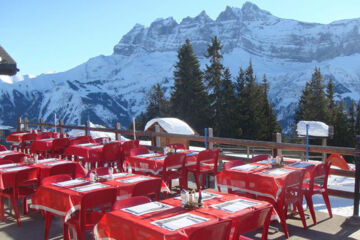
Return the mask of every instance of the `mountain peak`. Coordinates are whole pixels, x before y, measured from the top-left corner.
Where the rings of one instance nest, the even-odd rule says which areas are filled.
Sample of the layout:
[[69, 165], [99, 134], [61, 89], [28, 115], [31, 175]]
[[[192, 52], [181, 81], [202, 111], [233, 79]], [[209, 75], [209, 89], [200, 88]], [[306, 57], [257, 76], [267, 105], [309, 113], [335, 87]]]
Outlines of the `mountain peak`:
[[242, 7], [241, 9], [242, 15], [242, 20], [245, 21], [250, 21], [267, 20], [268, 18], [272, 16], [273, 15], [269, 12], [261, 9], [256, 5], [250, 2], [245, 2]]
[[239, 10], [241, 10], [237, 8], [233, 8], [229, 6], [227, 6], [225, 10], [219, 14], [218, 19], [217, 17], [216, 21], [223, 21], [236, 20], [240, 18], [241, 12], [239, 16]]

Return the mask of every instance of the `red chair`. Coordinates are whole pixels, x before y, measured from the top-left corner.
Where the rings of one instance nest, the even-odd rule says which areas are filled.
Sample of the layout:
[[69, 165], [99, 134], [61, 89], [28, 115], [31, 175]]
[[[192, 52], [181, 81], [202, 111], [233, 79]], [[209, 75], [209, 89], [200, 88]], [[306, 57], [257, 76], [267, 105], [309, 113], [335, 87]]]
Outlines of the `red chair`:
[[0, 192], [0, 215], [2, 222], [4, 219], [4, 206], [3, 197], [9, 198], [13, 207], [18, 226], [21, 226], [20, 216], [18, 208], [18, 200], [22, 199], [23, 208], [23, 212], [25, 215], [28, 211], [28, 207], [26, 201], [27, 197], [31, 195], [35, 192], [35, 188], [38, 184], [38, 179], [39, 169], [35, 168], [30, 168], [28, 169], [21, 170], [16, 173], [15, 180], [12, 187]]
[[134, 140], [130, 141], [127, 141], [122, 144], [122, 154], [121, 161], [122, 162], [118, 163], [118, 168], [120, 165], [122, 170], [123, 161], [124, 162], [126, 158], [130, 156], [130, 150], [133, 148], [138, 148], [139, 146], [139, 140]]
[[44, 132], [39, 134], [38, 135], [38, 139], [45, 139], [54, 138], [54, 133], [52, 132]]
[[113, 206], [112, 209], [112, 211], [119, 210], [125, 208], [131, 207], [134, 206], [151, 202], [151, 199], [145, 196], [134, 196], [136, 197], [132, 197], [125, 199], [116, 201]]
[[[185, 161], [186, 155], [183, 153], [179, 153], [177, 154], [168, 155], [164, 160], [163, 168], [161, 173], [160, 174], [162, 180], [166, 183], [170, 190], [171, 188], [173, 179], [179, 179], [180, 190], [181, 189], [186, 188], [186, 183], [184, 182], [188, 179], [186, 175], [187, 173], [185, 165]], [[165, 194], [165, 199], [166, 197], [166, 191]]]
[[[43, 178], [40, 185], [43, 186], [49, 185], [53, 183], [71, 180], [73, 178], [69, 175], [64, 174], [60, 175], [56, 175]], [[45, 227], [44, 236], [44, 240], [47, 240], [49, 235], [50, 227], [52, 219], [55, 216], [51, 213], [46, 211], [44, 212], [45, 216]], [[64, 234], [66, 234], [65, 232]]]
[[229, 240], [232, 223], [232, 221], [230, 220], [222, 220], [216, 223], [196, 228], [190, 228], [195, 230], [189, 230], [187, 231], [191, 231], [187, 238], [190, 240]]
[[132, 197], [139, 196], [144, 196], [155, 195], [155, 199], [158, 200], [160, 199], [160, 194], [162, 182], [162, 180], [158, 178], [153, 178], [155, 179], [147, 180], [136, 183], [133, 190]]
[[213, 174], [214, 176], [218, 174], [218, 163], [219, 149], [211, 149], [202, 151], [198, 154], [197, 162], [196, 160], [196, 165], [190, 166], [186, 169], [194, 174], [194, 176], [196, 183], [198, 189], [200, 189], [200, 175], [202, 175], [203, 176], [202, 181], [202, 187], [204, 188], [205, 184], [205, 180], [206, 174]]
[[266, 201], [272, 203], [280, 219], [286, 238], [289, 238], [289, 234], [286, 222], [288, 207], [291, 203], [297, 209], [301, 219], [304, 229], [307, 229], [304, 212], [302, 204], [303, 200], [303, 194], [302, 185], [304, 177], [304, 171], [293, 171], [286, 176], [284, 183], [285, 183], [283, 188], [276, 201], [272, 198], [265, 197], [259, 196], [257, 199]]
[[253, 156], [251, 160], [249, 161], [253, 162], [251, 163], [256, 162], [264, 160], [267, 160], [268, 159], [268, 155], [256, 155], [258, 156]]
[[[102, 159], [100, 164], [103, 166], [106, 164], [109, 166], [115, 166], [115, 163], [120, 163], [121, 161], [122, 153], [121, 151], [122, 147], [120, 142], [112, 142], [110, 143], [106, 143], [103, 148], [102, 153]], [[122, 168], [122, 163], [120, 168], [118, 164], [118, 167], [121, 172]]]
[[178, 149], [186, 149], [186, 146], [184, 144], [180, 143], [174, 143], [172, 144], [167, 144], [166, 146], [171, 148]]
[[[88, 192], [82, 197], [80, 205], [80, 210], [70, 219], [64, 224], [64, 231], [68, 231], [68, 226], [71, 226], [76, 231], [77, 235], [77, 239], [81, 240], [85, 239], [85, 232], [93, 230], [94, 226], [98, 223], [104, 214], [105, 210], [111, 208], [116, 200], [116, 196], [117, 190], [114, 188], [106, 188], [100, 190]], [[101, 208], [101, 212], [95, 211]]]
[[36, 133], [29, 133], [24, 135], [23, 134], [21, 146], [21, 151], [28, 152], [28, 151], [30, 148], [32, 142], [38, 139], [39, 139], [39, 135]]
[[51, 151], [51, 155], [52, 157], [56, 157], [63, 156], [64, 153], [66, 149], [71, 143], [71, 139], [69, 138], [56, 138], [58, 139], [54, 139], [53, 142]]
[[86, 143], [96, 143], [94, 139], [90, 136], [80, 136], [78, 137], [77, 137], [71, 141], [71, 145], [74, 145]]
[[251, 239], [241, 235], [255, 230], [261, 228], [263, 228], [262, 235], [262, 240], [267, 240], [268, 232], [269, 227], [273, 208], [271, 207], [268, 208], [261, 211], [255, 211], [251, 214], [249, 214], [240, 218], [235, 227], [235, 230], [231, 235], [230, 239], [236, 240], [240, 239], [241, 240], [245, 240]]
[[144, 154], [148, 154], [149, 152], [148, 148], [142, 146], [138, 146], [140, 147], [134, 148], [131, 149], [129, 154], [131, 155], [129, 156], [135, 156]]
[[50, 176], [64, 174], [69, 175], [73, 178], [75, 178], [76, 174], [76, 167], [75, 163], [71, 162], [67, 163], [65, 163], [57, 165], [51, 167], [50, 172]]
[[5, 146], [0, 144], [0, 151], [6, 151], [7, 149]]
[[21, 153], [17, 153], [19, 154], [6, 155], [8, 156], [3, 157], [2, 161], [7, 160], [11, 160], [12, 162], [19, 163], [24, 163], [25, 159], [26, 156], [27, 158], [27, 154]]
[[[331, 219], [332, 218], [332, 214], [331, 207], [328, 195], [328, 191], [327, 184], [329, 172], [331, 164], [331, 163], [332, 162], [328, 161], [324, 163], [321, 163], [315, 166], [310, 175], [310, 181], [303, 184], [303, 189], [306, 201], [308, 206], [314, 223], [315, 225], [317, 222], [313, 204], [312, 200], [312, 196], [316, 194], [322, 194], [325, 203], [329, 214]], [[318, 179], [322, 181], [319, 183]]]
[[346, 170], [354, 171], [354, 169], [350, 167], [346, 161], [343, 157], [342, 155], [338, 154], [331, 154], [326, 160], [326, 162], [330, 162], [332, 166], [335, 166], [341, 169]]

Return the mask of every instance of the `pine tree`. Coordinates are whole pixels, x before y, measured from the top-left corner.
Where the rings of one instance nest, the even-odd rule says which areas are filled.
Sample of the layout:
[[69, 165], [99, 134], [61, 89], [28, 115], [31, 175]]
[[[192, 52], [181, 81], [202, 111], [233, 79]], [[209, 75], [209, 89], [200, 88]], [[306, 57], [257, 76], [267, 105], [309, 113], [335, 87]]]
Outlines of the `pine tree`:
[[327, 95], [329, 106], [328, 104], [329, 116], [329, 123], [332, 124], [333, 124], [334, 119], [336, 112], [336, 104], [334, 98], [334, 92], [333, 79], [331, 78], [330, 77], [327, 87], [326, 97]]
[[354, 147], [355, 145], [355, 134], [356, 136], [355, 130], [356, 132], [355, 127], [356, 119], [355, 106], [354, 101], [351, 101], [351, 103], [349, 107], [348, 127], [348, 137], [349, 139], [348, 146]]
[[336, 109], [336, 111], [334, 125], [334, 138], [329, 141], [330, 145], [339, 146], [350, 146], [351, 142], [351, 140], [349, 140], [349, 130], [348, 126], [349, 126], [347, 114], [345, 109], [345, 105], [343, 100], [342, 99]]
[[[208, 53], [204, 56], [210, 60], [210, 65], [206, 65], [206, 69], [204, 75], [205, 82], [208, 90], [210, 102], [210, 119], [211, 123], [215, 126], [220, 124], [222, 123], [217, 123], [221, 109], [219, 98], [220, 98], [220, 89], [222, 72], [224, 68], [221, 62], [223, 57], [221, 54], [222, 45], [216, 36], [213, 38], [211, 38], [211, 45], [208, 45], [207, 52]], [[218, 132], [215, 127], [215, 132], [219, 133]]]
[[174, 84], [171, 95], [170, 102], [171, 113], [175, 116], [189, 123], [193, 128], [199, 132], [202, 132], [204, 128], [209, 126], [209, 104], [208, 97], [202, 79], [202, 73], [200, 70], [200, 64], [195, 54], [188, 38], [185, 43], [178, 49], [178, 60], [175, 66], [174, 77]]
[[356, 135], [360, 135], [360, 100], [359, 100], [357, 105], [356, 112], [356, 116], [355, 129], [355, 133]]
[[314, 72], [311, 79], [310, 83], [307, 83], [300, 98], [298, 105], [299, 105], [297, 110], [295, 114], [295, 120], [297, 121], [302, 120], [306, 120], [321, 121], [329, 124], [330, 119], [330, 115], [328, 109], [329, 105], [329, 101], [325, 94], [323, 83], [323, 79], [319, 68], [315, 68]]
[[223, 77], [221, 81], [220, 87], [220, 91], [218, 100], [220, 103], [220, 109], [217, 115], [218, 118], [216, 119], [214, 128], [214, 132], [216, 136], [227, 137], [236, 137], [236, 132], [233, 132], [236, 128], [235, 109], [236, 101], [234, 89], [234, 85], [231, 79], [231, 75], [229, 70], [227, 67], [224, 71]]
[[162, 88], [161, 87], [159, 83], [158, 83], [151, 87], [151, 88], [147, 96], [148, 105], [146, 109], [146, 116], [149, 120], [153, 118], [160, 117], [164, 117], [168, 115], [169, 109], [169, 102], [166, 98]]

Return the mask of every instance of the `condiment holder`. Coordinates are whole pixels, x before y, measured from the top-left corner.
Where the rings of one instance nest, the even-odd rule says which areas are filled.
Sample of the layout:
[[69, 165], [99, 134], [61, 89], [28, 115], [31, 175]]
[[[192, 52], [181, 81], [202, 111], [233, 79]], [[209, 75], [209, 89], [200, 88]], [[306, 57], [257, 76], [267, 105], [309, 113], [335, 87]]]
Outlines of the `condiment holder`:
[[203, 204], [202, 203], [201, 190], [197, 195], [194, 190], [189, 192], [185, 190], [182, 190], [181, 193], [181, 206], [186, 209], [191, 209], [198, 208], [202, 207]]

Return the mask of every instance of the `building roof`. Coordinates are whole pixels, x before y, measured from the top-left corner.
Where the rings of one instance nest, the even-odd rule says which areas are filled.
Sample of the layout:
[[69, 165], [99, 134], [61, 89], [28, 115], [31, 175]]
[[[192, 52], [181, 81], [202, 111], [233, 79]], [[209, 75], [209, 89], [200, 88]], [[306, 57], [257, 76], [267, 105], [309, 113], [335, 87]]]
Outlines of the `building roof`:
[[0, 75], [14, 75], [20, 70], [18, 69], [17, 68], [16, 63], [11, 57], [5, 50], [1, 45], [0, 47]]
[[298, 135], [301, 136], [306, 136], [306, 125], [309, 125], [309, 129], [308, 132], [309, 136], [318, 137], [329, 137], [329, 126], [326, 124], [322, 122], [316, 121], [299, 121], [297, 125], [297, 129], [296, 130]]
[[185, 122], [179, 119], [175, 118], [154, 118], [146, 123], [144, 131], [145, 130], [146, 131], [156, 123], [159, 124], [162, 129], [168, 133], [176, 134], [191, 135], [195, 135], [195, 131]]

